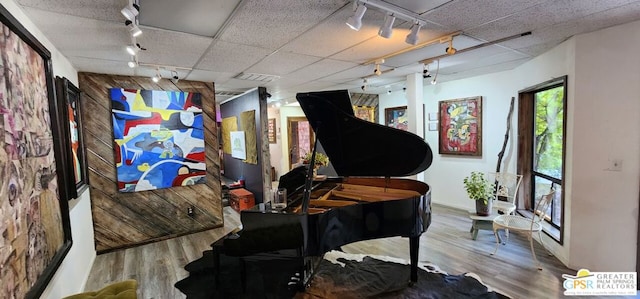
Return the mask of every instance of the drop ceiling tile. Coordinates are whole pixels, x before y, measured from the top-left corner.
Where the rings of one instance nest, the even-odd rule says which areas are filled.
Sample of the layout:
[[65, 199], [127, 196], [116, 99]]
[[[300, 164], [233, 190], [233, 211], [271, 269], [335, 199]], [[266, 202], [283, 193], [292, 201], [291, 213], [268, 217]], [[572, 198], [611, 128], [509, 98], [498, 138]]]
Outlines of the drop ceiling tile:
[[241, 0], [195, 0], [185, 1], [163, 0], [139, 0], [140, 7], [139, 22], [142, 25], [203, 36], [214, 37], [227, 18], [233, 11]]
[[453, 0], [434, 0], [426, 1], [404, 0], [384, 0], [381, 2], [386, 2], [394, 6], [401, 7], [414, 13], [418, 14], [422, 14], [438, 7]]
[[220, 72], [233, 72], [238, 73], [257, 63], [268, 56], [272, 51], [267, 49], [246, 45], [231, 43], [219, 40], [215, 42], [211, 48], [206, 53], [196, 67], [204, 70], [208, 70]]
[[[197, 69], [193, 69], [188, 75], [185, 79], [195, 81], [214, 82], [216, 89], [222, 88], [225, 82], [229, 80], [236, 75], [235, 73], [221, 72], [203, 70]], [[222, 89], [225, 90], [233, 90], [231, 89]]]
[[115, 61], [89, 58], [85, 57], [67, 57], [70, 61], [75, 69], [79, 72], [88, 72], [97, 73], [118, 75], [133, 76], [137, 75], [136, 70], [130, 68], [124, 63], [120, 63]]
[[297, 54], [288, 52], [279, 51], [267, 57], [258, 63], [247, 69], [247, 72], [252, 73], [267, 74], [272, 75], [283, 76], [320, 60], [321, 58], [310, 56]]
[[461, 72], [467, 69], [472, 69], [490, 66], [493, 65], [499, 65], [507, 62], [532, 58], [527, 55], [513, 51], [504, 51], [500, 50], [501, 52], [495, 54], [485, 53], [475, 53], [469, 52], [461, 54], [455, 61], [456, 62], [441, 68], [442, 73], [450, 73]]
[[129, 61], [130, 57], [125, 51], [125, 47], [131, 43], [128, 31], [124, 24], [120, 24], [104, 21], [65, 15], [59, 13], [49, 12], [42, 10], [28, 8], [25, 11], [36, 24], [36, 25], [58, 50], [68, 57], [90, 57], [104, 60], [121, 61]]
[[214, 39], [184, 33], [155, 29], [146, 27], [142, 29], [144, 33], [136, 39], [141, 46], [147, 49], [139, 54], [139, 60], [142, 62], [157, 64], [178, 66], [183, 67], [193, 67], [206, 51]]
[[349, 1], [345, 0], [317, 1], [299, 1], [295, 0], [269, 1], [247, 0], [236, 13], [220, 36], [220, 40], [236, 43], [256, 46], [275, 50], [311, 28], [346, 5], [350, 5]]
[[342, 61], [328, 59], [324, 59], [307, 66], [300, 69], [288, 75], [288, 77], [302, 79], [300, 80], [310, 81], [329, 76], [340, 72], [349, 69], [353, 68], [358, 66], [358, 64]]
[[492, 21], [498, 20], [526, 9], [549, 0], [496, 0], [479, 2], [474, 0], [459, 0], [455, 1], [451, 1], [434, 10], [425, 13], [423, 17], [429, 20], [451, 29], [468, 31], [467, 30]]
[[[65, 15], [80, 17], [88, 19], [93, 19], [106, 21], [121, 22], [123, 25], [126, 19], [120, 12], [128, 2], [124, 1], [102, 0], [49, 0], [45, 1], [41, 0], [16, 0], [16, 2], [31, 12], [35, 10], [55, 12]], [[32, 17], [29, 12], [27, 14], [34, 23], [38, 24], [43, 21], [58, 21], [62, 19], [47, 20], [43, 20]]]

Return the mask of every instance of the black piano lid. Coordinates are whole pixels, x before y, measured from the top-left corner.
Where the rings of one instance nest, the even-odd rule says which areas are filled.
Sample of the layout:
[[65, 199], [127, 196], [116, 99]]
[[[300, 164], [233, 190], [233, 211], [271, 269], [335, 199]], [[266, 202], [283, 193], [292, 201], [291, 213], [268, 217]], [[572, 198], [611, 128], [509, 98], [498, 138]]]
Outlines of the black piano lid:
[[359, 119], [354, 114], [348, 90], [299, 93], [295, 96], [316, 134], [337, 174], [341, 176], [368, 176], [397, 177], [413, 175], [426, 170], [432, 163], [433, 156], [430, 146], [421, 138], [413, 133]]

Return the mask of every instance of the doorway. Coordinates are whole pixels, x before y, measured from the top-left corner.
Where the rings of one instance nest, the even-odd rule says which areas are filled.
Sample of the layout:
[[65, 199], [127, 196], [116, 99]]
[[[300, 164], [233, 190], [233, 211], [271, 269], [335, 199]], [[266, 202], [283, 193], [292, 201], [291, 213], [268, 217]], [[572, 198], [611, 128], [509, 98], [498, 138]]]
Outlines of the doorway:
[[305, 117], [287, 117], [287, 124], [288, 147], [289, 169], [294, 165], [302, 162], [303, 157], [308, 153], [312, 151], [315, 138], [314, 133], [308, 121]]

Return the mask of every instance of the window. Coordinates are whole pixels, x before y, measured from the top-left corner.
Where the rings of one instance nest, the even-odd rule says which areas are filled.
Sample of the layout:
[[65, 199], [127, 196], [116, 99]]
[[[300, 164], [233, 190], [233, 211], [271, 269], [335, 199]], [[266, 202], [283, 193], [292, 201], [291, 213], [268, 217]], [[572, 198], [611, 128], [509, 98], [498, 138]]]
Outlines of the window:
[[563, 77], [554, 79], [519, 92], [519, 114], [518, 125], [519, 139], [518, 172], [524, 176], [521, 188], [519, 208], [532, 212], [541, 196], [549, 192], [552, 186], [556, 192], [550, 208], [548, 220], [552, 229], [546, 232], [552, 237], [562, 243], [564, 197], [562, 192], [563, 182], [565, 149], [566, 89], [567, 78]]

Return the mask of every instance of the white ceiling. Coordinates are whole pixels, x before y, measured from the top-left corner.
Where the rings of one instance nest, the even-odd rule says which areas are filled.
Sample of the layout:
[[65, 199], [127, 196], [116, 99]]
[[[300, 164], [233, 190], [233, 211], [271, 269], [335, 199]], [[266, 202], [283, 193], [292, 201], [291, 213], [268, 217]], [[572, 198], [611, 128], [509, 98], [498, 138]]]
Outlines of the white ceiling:
[[[138, 20], [143, 33], [135, 41], [148, 50], [139, 52], [138, 62], [175, 67], [179, 77], [191, 80], [215, 82], [217, 91], [242, 92], [257, 86], [265, 86], [272, 95], [271, 100], [293, 101], [297, 92], [333, 89], [348, 89], [353, 92], [360, 92], [364, 77], [368, 77], [367, 93], [380, 93], [402, 89], [406, 75], [424, 70], [419, 61], [443, 55], [448, 44], [437, 43], [387, 58], [381, 68], [385, 72], [380, 76], [373, 76], [374, 65], [366, 62], [411, 48], [404, 41], [411, 24], [398, 18], [391, 39], [385, 39], [376, 35], [386, 13], [370, 6], [364, 16], [361, 31], [354, 31], [345, 25], [346, 19], [353, 14], [353, 2], [344, 0], [272, 0], [268, 1], [250, 0], [139, 0], [140, 10]], [[420, 33], [419, 43], [437, 39], [460, 30], [452, 45], [461, 53], [441, 58], [438, 78], [440, 82], [511, 69], [548, 50], [572, 36], [640, 19], [640, 0], [433, 0], [427, 1], [387, 0], [382, 2], [418, 14], [426, 23]], [[152, 76], [157, 71], [151, 67], [129, 68], [126, 63], [132, 59], [123, 49], [132, 42], [120, 11], [129, 0], [16, 0], [30, 18], [63, 55], [67, 57], [78, 71], [125, 75]], [[277, 76], [275, 80], [268, 82], [251, 81], [233, 78], [242, 73], [257, 73]], [[530, 31], [530, 35], [464, 52], [465, 48]], [[171, 72], [162, 70], [163, 77], [171, 77]], [[428, 65], [433, 74], [436, 66], [434, 62]], [[217, 100], [224, 100], [229, 95], [218, 95]]]

